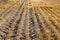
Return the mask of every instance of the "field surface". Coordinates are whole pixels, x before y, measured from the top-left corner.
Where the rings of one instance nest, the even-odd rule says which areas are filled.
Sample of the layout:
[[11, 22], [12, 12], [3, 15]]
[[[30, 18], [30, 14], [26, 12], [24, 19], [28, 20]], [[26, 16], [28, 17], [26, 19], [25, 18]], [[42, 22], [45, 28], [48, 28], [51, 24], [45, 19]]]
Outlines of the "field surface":
[[18, 0], [20, 1], [12, 2], [11, 2], [7, 4], [2, 4], [4, 5], [0, 4], [1, 5], [0, 8], [0, 40], [60, 40], [60, 8], [58, 7], [53, 6], [49, 5], [48, 6], [48, 2], [47, 4], [43, 1], [29, 0]]

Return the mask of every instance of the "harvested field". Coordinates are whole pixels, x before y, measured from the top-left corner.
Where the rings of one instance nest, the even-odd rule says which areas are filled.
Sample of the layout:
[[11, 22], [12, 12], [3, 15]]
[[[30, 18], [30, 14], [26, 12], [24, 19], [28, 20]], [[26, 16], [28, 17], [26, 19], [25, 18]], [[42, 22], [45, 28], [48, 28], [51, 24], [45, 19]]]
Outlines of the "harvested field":
[[59, 7], [49, 6], [47, 5], [49, 4], [45, 4], [45, 3], [41, 1], [41, 5], [40, 3], [37, 3], [31, 0], [19, 0], [21, 1], [16, 1], [18, 2], [13, 5], [11, 3], [9, 6], [8, 4], [6, 8], [6, 4], [3, 8], [3, 4], [0, 8], [0, 40], [60, 40], [60, 8]]

